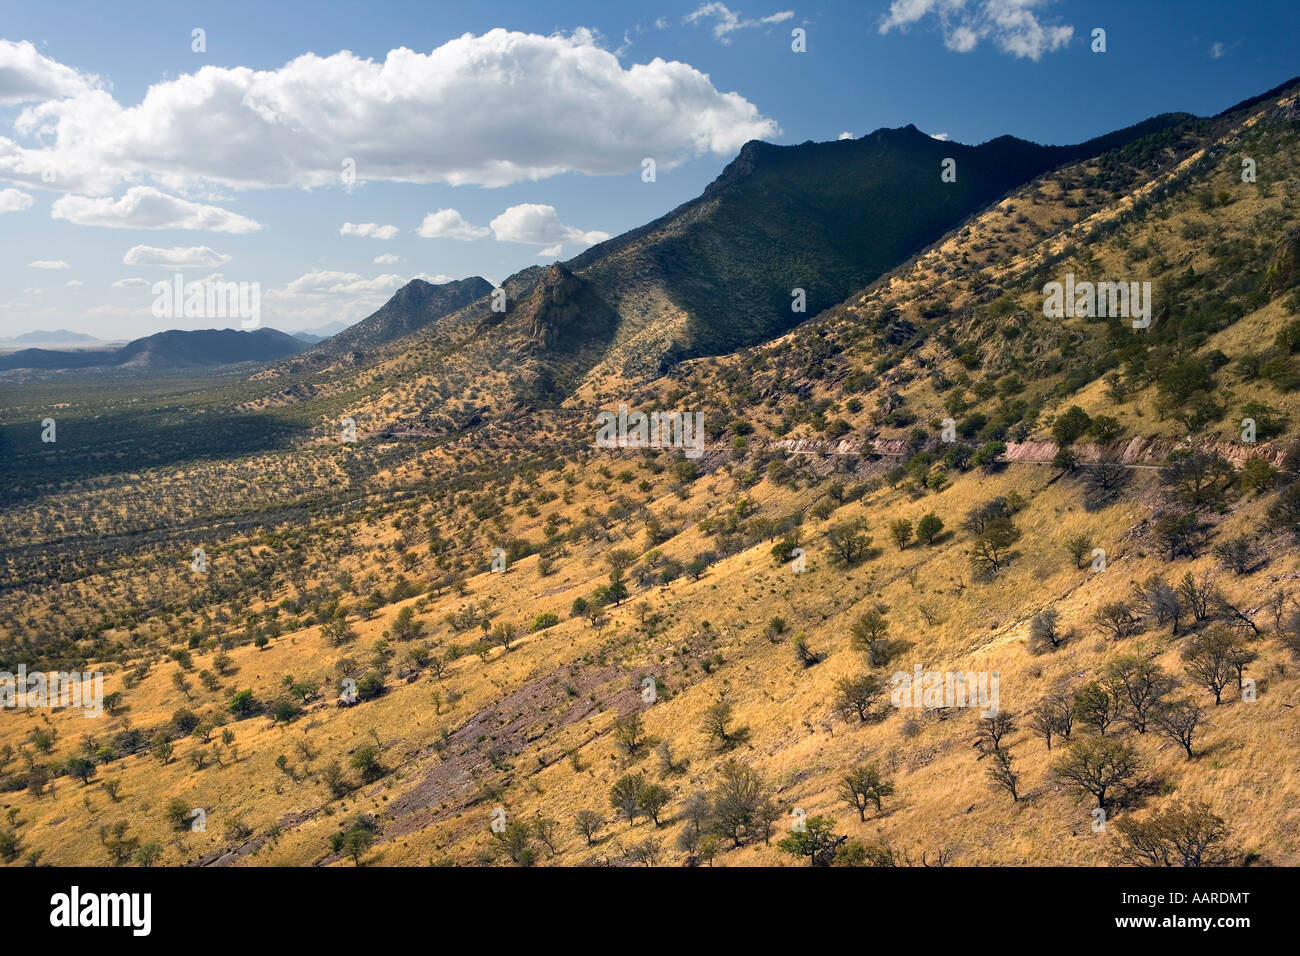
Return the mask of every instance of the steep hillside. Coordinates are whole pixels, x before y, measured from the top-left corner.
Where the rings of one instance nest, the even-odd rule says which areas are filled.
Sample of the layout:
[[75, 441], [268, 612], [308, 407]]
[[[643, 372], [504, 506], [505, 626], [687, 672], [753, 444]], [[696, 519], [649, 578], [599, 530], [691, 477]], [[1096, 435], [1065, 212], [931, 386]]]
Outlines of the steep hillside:
[[[1046, 169], [1109, 150], [1191, 119], [1187, 114], [1170, 114], [1077, 146], [1047, 148], [1006, 135], [977, 147], [938, 141], [911, 126], [878, 130], [859, 139], [784, 147], [751, 141], [700, 197], [642, 228], [594, 247], [566, 264], [600, 286], [627, 321], [622, 305], [628, 284], [642, 297], [647, 275], [687, 317], [662, 361], [724, 352], [765, 340], [832, 305], [928, 244], [975, 210]], [[807, 313], [792, 312], [792, 289], [805, 290]], [[953, 182], [941, 178], [943, 160], [955, 160]], [[633, 321], [627, 331], [635, 339], [641, 323]]]
[[302, 358], [312, 359], [343, 354], [351, 351], [372, 349], [430, 325], [439, 319], [489, 294], [493, 288], [485, 279], [476, 276], [440, 284], [434, 284], [415, 278], [399, 289], [387, 303], [373, 314], [337, 333], [305, 352]]
[[[609, 366], [629, 313], [607, 297], [605, 264], [637, 246], [512, 277], [503, 314], [478, 301], [361, 359], [295, 378], [279, 370], [204, 394], [160, 388], [147, 402], [261, 425], [308, 420], [310, 438], [169, 462], [146, 474], [123, 446], [94, 446], [115, 467], [80, 465], [74, 441], [35, 453], [6, 430], [15, 467], [33, 468], [0, 512], [0, 664], [103, 670], [109, 711], [93, 727], [73, 709], [19, 714], [0, 723], [0, 781], [8, 862], [120, 863], [155, 845], [162, 863], [208, 865], [1134, 865], [1178, 823], [1205, 840], [1204, 863], [1300, 864], [1300, 480], [1300, 245], [1300, 88], [1293, 84], [1215, 118], [1184, 122], [1031, 178], [839, 303], [767, 343], [675, 363], [663, 374]], [[706, 446], [697, 458], [672, 449], [596, 447], [596, 412], [617, 407], [704, 414]], [[1044, 315], [1051, 283], [1151, 282], [1149, 316]], [[997, 679], [996, 706], [891, 697], [891, 684], [914, 673]], [[87, 427], [89, 397], [54, 390], [0, 397], [6, 420], [36, 421], [43, 402], [66, 402], [67, 435]], [[666, 327], [688, 328], [687, 309], [665, 303]], [[139, 394], [114, 392], [92, 407], [130, 407]], [[356, 417], [357, 442], [339, 434], [342, 415]], [[206, 830], [187, 828], [194, 808], [205, 810]]]

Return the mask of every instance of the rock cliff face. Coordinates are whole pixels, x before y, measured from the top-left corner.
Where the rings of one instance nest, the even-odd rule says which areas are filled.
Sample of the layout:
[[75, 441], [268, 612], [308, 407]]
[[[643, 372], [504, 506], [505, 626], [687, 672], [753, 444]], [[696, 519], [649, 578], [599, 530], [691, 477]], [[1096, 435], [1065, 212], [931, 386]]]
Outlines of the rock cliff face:
[[1300, 279], [1300, 229], [1290, 229], [1279, 242], [1266, 272], [1266, 287], [1270, 295], [1277, 295]]
[[578, 319], [580, 311], [577, 299], [583, 282], [562, 265], [556, 263], [549, 268], [520, 309], [520, 321], [527, 330], [529, 341], [539, 349], [546, 350], [554, 347], [566, 329], [572, 326]]

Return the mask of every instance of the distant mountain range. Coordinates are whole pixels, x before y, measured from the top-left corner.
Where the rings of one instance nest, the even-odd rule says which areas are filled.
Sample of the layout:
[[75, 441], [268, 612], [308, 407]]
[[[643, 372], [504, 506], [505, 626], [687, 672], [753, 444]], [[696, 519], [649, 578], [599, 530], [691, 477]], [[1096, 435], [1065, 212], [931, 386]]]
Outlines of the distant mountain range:
[[45, 346], [66, 347], [86, 347], [111, 343], [91, 335], [61, 329], [52, 331], [37, 330], [10, 337], [0, 337], [0, 349], [10, 346], [37, 347]]
[[170, 330], [134, 340], [118, 348], [51, 349], [28, 348], [0, 356], [0, 371], [25, 370], [64, 370], [102, 368], [128, 369], [146, 371], [209, 367], [248, 362], [267, 362], [290, 356], [307, 346], [305, 342], [269, 327], [251, 331], [216, 329], [190, 331]]
[[331, 337], [348, 328], [350, 323], [340, 321], [334, 321], [321, 326], [306, 329], [291, 333], [295, 337], [311, 344], [315, 344]]

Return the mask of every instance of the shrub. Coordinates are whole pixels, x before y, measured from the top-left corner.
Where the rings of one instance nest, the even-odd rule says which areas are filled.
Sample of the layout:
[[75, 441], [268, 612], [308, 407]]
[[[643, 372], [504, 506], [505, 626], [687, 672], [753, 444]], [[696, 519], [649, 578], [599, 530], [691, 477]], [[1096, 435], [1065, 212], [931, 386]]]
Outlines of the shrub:
[[560, 622], [557, 614], [549, 612], [537, 615], [531, 622], [529, 628], [530, 633], [540, 631], [556, 625]]
[[1055, 442], [1060, 446], [1067, 446], [1072, 444], [1087, 431], [1091, 423], [1091, 419], [1081, 407], [1074, 405], [1065, 412], [1057, 417], [1052, 427], [1052, 432]]
[[938, 536], [944, 530], [944, 523], [935, 513], [928, 513], [920, 519], [917, 528], [917, 536], [924, 539], [928, 545], [933, 545]]

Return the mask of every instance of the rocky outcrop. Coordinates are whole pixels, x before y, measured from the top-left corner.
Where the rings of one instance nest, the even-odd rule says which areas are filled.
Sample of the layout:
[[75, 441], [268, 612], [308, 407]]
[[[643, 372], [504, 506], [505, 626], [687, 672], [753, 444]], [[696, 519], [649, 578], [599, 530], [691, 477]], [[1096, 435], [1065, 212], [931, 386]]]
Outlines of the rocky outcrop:
[[1292, 228], [1282, 237], [1267, 268], [1265, 276], [1265, 288], [1270, 296], [1276, 296], [1300, 280], [1300, 228]]
[[557, 262], [549, 268], [520, 309], [521, 320], [526, 324], [529, 339], [532, 344], [543, 350], [552, 348], [566, 329], [575, 323], [579, 316], [578, 295], [582, 287], [582, 280]]
[[[1171, 452], [1192, 447], [1187, 443], [1136, 437], [1127, 441], [1105, 445], [1082, 443], [1071, 446], [1081, 464], [1091, 464], [1103, 461], [1137, 467], [1160, 467]], [[846, 438], [836, 441], [817, 439], [785, 439], [769, 443], [769, 448], [792, 454], [835, 456], [879, 455], [883, 457], [904, 458], [911, 452], [906, 439], [862, 439]], [[1294, 468], [1293, 454], [1270, 443], [1246, 444], [1215, 442], [1196, 447], [1222, 455], [1236, 467], [1242, 467], [1249, 458], [1261, 457], [1277, 468]], [[1054, 460], [1060, 446], [1050, 441], [1008, 442], [1002, 460], [1013, 463], [1048, 464]]]

